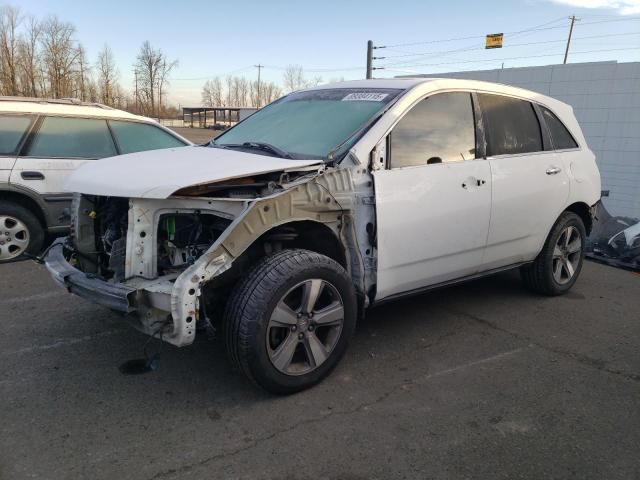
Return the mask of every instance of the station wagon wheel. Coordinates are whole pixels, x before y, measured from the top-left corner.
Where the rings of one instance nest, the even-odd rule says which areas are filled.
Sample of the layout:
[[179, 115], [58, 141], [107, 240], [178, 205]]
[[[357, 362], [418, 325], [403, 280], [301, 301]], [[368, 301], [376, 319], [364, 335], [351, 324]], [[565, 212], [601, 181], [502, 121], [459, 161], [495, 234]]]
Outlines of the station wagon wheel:
[[561, 232], [556, 243], [553, 254], [553, 275], [558, 284], [564, 285], [571, 281], [581, 260], [582, 248], [582, 240], [578, 229], [570, 225]]
[[586, 230], [582, 218], [573, 212], [564, 212], [558, 219], [552, 228], [541, 251], [532, 264], [521, 267], [521, 276], [526, 286], [538, 293], [551, 296], [565, 294], [574, 284], [578, 277], [581, 270], [584, 258], [584, 248], [586, 241]]
[[26, 253], [34, 255], [38, 254], [42, 247], [44, 239], [44, 232], [39, 221], [31, 212], [21, 205], [16, 204], [12, 202], [0, 201], [0, 263], [8, 263], [16, 260]]
[[342, 300], [336, 288], [330, 282], [316, 278], [298, 283], [280, 299], [269, 320], [266, 337], [267, 349], [272, 364], [281, 372], [288, 375], [298, 375], [307, 373], [317, 368], [327, 360], [340, 337], [344, 319], [344, 308]]
[[234, 288], [223, 318], [226, 345], [230, 360], [253, 382], [272, 393], [287, 394], [311, 387], [329, 374], [345, 352], [355, 327], [357, 308], [355, 292], [352, 281], [342, 266], [326, 256], [310, 251], [297, 249], [283, 251], [263, 259]]
[[25, 224], [17, 218], [12, 216], [0, 215], [0, 260], [9, 260], [17, 257], [26, 251], [29, 243], [30, 236], [29, 231]]

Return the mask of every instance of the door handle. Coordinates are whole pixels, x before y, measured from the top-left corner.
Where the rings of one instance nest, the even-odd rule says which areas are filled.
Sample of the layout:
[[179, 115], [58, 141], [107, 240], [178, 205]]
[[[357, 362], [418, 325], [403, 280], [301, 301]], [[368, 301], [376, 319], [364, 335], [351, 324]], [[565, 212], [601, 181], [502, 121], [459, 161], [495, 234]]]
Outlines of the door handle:
[[557, 174], [561, 172], [561, 168], [553, 166], [552, 166], [548, 168], [547, 167], [546, 174], [549, 175], [553, 175]]
[[487, 181], [480, 179], [478, 179], [471, 177], [467, 179], [461, 184], [462, 188], [466, 189], [470, 186], [475, 186], [479, 187], [485, 185]]
[[45, 178], [44, 174], [40, 172], [36, 171], [22, 171], [21, 174], [21, 178], [25, 180], [44, 180]]

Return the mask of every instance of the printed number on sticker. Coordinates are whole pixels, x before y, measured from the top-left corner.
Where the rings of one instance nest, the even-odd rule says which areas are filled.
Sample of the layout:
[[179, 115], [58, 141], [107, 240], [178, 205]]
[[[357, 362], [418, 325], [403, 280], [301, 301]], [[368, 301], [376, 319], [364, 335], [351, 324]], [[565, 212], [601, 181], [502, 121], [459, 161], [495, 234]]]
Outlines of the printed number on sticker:
[[352, 93], [345, 96], [341, 101], [372, 101], [379, 102], [384, 100], [389, 94], [380, 93], [366, 92], [362, 92], [360, 93]]

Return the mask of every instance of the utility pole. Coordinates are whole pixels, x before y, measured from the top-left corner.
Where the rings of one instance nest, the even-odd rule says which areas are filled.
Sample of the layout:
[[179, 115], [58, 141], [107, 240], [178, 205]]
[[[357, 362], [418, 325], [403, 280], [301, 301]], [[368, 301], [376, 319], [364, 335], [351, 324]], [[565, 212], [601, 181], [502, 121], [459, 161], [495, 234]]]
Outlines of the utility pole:
[[563, 64], [566, 64], [572, 36], [572, 33], [574, 26], [575, 21], [579, 21], [581, 19], [576, 18], [574, 14], [573, 16], [569, 17], [571, 21], [569, 34], [567, 42], [566, 47]]
[[372, 77], [372, 68], [373, 44], [372, 40], [368, 40], [367, 45], [367, 53], [366, 74], [366, 79], [371, 79]]
[[264, 66], [260, 64], [256, 64], [258, 65], [253, 65], [258, 69], [257, 90], [257, 107], [259, 110], [261, 102], [260, 87], [260, 79], [261, 69], [265, 67]]
[[140, 112], [138, 105], [138, 74], [137, 70], [134, 70], [135, 84], [135, 100], [136, 114], [139, 114]]

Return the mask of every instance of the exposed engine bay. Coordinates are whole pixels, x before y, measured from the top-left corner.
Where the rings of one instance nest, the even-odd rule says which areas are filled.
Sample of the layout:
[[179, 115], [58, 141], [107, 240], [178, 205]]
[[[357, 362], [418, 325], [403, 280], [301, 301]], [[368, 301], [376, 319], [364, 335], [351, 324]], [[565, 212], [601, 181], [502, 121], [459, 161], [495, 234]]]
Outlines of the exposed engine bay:
[[182, 270], [193, 264], [213, 243], [230, 224], [230, 220], [220, 218], [213, 215], [194, 212], [195, 213], [171, 214], [161, 215], [158, 225], [158, 274], [162, 275]]
[[177, 346], [190, 344], [195, 339], [196, 325], [216, 320], [223, 310], [230, 291], [258, 259], [284, 249], [303, 248], [321, 252], [345, 266], [351, 274], [357, 290], [364, 297], [375, 288], [374, 235], [375, 210], [371, 201], [371, 179], [366, 169], [338, 169], [319, 175], [317, 169], [265, 174], [182, 188], [169, 198], [132, 198], [79, 194], [74, 195], [71, 234], [64, 242], [64, 257], [68, 263], [88, 277], [87, 282], [105, 282], [103, 286], [96, 286], [96, 293], [84, 295], [104, 305], [127, 314], [137, 328], [152, 336], [162, 327], [162, 339]]

